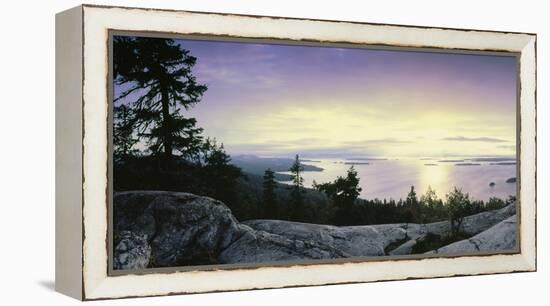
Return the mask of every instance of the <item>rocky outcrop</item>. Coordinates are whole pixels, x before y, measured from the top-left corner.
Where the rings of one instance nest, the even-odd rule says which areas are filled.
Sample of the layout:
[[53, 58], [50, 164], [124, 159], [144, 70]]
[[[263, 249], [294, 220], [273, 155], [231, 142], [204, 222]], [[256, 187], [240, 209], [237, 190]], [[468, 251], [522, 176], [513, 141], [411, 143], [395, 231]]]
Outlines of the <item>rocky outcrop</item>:
[[[252, 220], [240, 223], [232, 215], [230, 209], [220, 201], [187, 193], [152, 191], [115, 192], [114, 201], [114, 269], [135, 269], [156, 267], [209, 264], [269, 262], [273, 261], [342, 258], [361, 256], [401, 255], [410, 254], [416, 242], [429, 234], [444, 235], [450, 231], [449, 222], [439, 222], [428, 224], [390, 224], [366, 226], [346, 226], [342, 227], [275, 220]], [[492, 241], [490, 237], [497, 237], [491, 231], [501, 232], [495, 225], [506, 227], [506, 232], [516, 225], [508, 220], [515, 220], [515, 205], [511, 205], [500, 210], [491, 211], [467, 217], [463, 220], [462, 231], [483, 246], [479, 249], [504, 248], [516, 242], [507, 238], [506, 233], [501, 234], [502, 241]], [[448, 252], [444, 247], [436, 251], [442, 253]], [[455, 248], [467, 248], [459, 245]]]
[[213, 199], [186, 193], [152, 191], [116, 192], [114, 199], [114, 232], [115, 236], [114, 269], [133, 269], [137, 268], [226, 263], [260, 262], [284, 260], [315, 259], [349, 257], [351, 255], [331, 245], [313, 240], [309, 241], [262, 231], [255, 230], [244, 224], [239, 224], [230, 211], [223, 203]]
[[326, 225], [311, 224], [277, 220], [252, 220], [243, 222], [256, 231], [260, 231], [287, 237], [294, 240], [303, 241], [314, 241], [318, 244], [343, 252], [343, 257], [360, 256], [376, 256], [385, 255], [385, 249], [391, 244], [406, 239], [407, 235], [407, 225], [402, 224], [369, 226], [349, 226], [341, 227]]
[[[116, 252], [133, 242], [137, 245], [141, 242], [133, 238], [138, 237], [147, 241], [151, 249], [148, 265], [157, 267], [183, 265], [217, 263], [217, 258], [220, 252], [226, 248], [242, 235], [242, 230], [229, 208], [222, 203], [213, 199], [184, 193], [149, 191], [115, 193], [114, 199], [114, 231], [115, 235], [114, 264], [115, 269], [124, 269], [138, 264], [129, 262], [132, 258], [123, 258], [127, 252]], [[134, 236], [127, 236], [128, 232], [132, 232]], [[141, 262], [145, 258], [133, 259]]]
[[428, 253], [437, 254], [456, 254], [469, 253], [481, 251], [483, 252], [494, 251], [513, 250], [516, 248], [517, 228], [517, 217], [514, 215], [484, 231], [470, 238], [453, 243]]
[[[417, 240], [423, 239], [426, 235], [431, 234], [439, 236], [449, 235], [451, 228], [449, 222], [445, 221], [426, 224], [392, 224], [361, 226], [348, 226], [340, 227], [324, 225], [310, 224], [276, 220], [253, 220], [243, 222], [254, 229], [295, 239], [313, 241], [331, 246], [353, 256], [407, 255], [411, 253]], [[511, 216], [515, 216], [515, 205], [510, 205], [499, 210], [489, 211], [465, 217], [462, 223], [461, 230], [465, 235], [472, 236], [482, 232]]]
[[245, 225], [241, 225], [244, 234], [225, 249], [220, 252], [218, 257], [219, 263], [250, 263], [267, 262], [287, 260], [321, 259], [351, 257], [345, 252], [325, 243], [311, 240], [303, 240], [251, 229]]

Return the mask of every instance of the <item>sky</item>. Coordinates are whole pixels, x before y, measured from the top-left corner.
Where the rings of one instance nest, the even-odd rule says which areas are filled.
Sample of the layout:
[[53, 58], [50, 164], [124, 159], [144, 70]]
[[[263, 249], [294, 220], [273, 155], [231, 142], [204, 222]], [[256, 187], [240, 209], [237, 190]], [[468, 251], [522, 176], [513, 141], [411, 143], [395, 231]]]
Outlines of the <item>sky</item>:
[[199, 83], [206, 84], [208, 88], [201, 101], [184, 115], [197, 118], [198, 126], [203, 127], [205, 136], [214, 137], [224, 144], [229, 154], [253, 154], [261, 156], [291, 156], [295, 154], [320, 157], [385, 156], [414, 156], [429, 157], [452, 156], [515, 156], [516, 122], [516, 58], [509, 56], [480, 55], [345, 48], [188, 40], [177, 40], [179, 44], [198, 59], [193, 71]]

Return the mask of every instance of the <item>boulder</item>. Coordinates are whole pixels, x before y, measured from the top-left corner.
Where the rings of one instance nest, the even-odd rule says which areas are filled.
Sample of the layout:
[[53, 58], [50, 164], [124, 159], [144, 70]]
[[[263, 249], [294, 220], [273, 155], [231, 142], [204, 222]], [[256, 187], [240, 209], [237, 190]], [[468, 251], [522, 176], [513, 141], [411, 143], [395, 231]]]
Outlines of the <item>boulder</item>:
[[308, 239], [274, 234], [253, 229], [244, 224], [239, 224], [230, 211], [222, 202], [206, 197], [185, 193], [154, 191], [131, 191], [116, 193], [114, 199], [114, 232], [115, 236], [114, 261], [114, 269], [134, 269], [148, 267], [160, 267], [209, 264], [243, 263], [290, 260], [341, 258], [353, 256], [322, 240]]
[[342, 227], [276, 220], [253, 220], [242, 222], [255, 230], [267, 232], [295, 240], [306, 241], [311, 241], [328, 248], [340, 250], [349, 256], [378, 256], [386, 254], [384, 249], [391, 243], [404, 238], [406, 235], [406, 231], [398, 226], [375, 227], [373, 226], [354, 226]]
[[306, 240], [274, 234], [263, 231], [254, 230], [246, 225], [240, 225], [243, 230], [243, 235], [236, 240], [219, 254], [219, 263], [253, 263], [283, 261], [292, 261], [314, 259], [321, 259], [340, 258], [351, 257], [344, 251], [340, 250], [329, 244], [323, 243], [324, 241]]
[[[469, 236], [475, 235], [487, 229], [511, 216], [516, 214], [516, 207], [515, 203], [500, 209], [482, 212], [480, 213], [465, 217], [462, 222], [460, 230], [464, 233]], [[438, 235], [444, 235], [450, 233], [451, 230], [449, 221], [442, 221], [422, 225], [417, 229], [423, 234], [430, 233]]]
[[496, 210], [483, 212], [478, 214], [466, 217], [464, 219], [461, 227], [463, 232], [468, 235], [474, 235], [482, 232], [490, 228], [496, 224], [516, 214], [516, 204], [511, 204], [503, 208]]
[[[153, 191], [115, 192], [114, 201], [114, 223], [115, 245], [119, 245], [123, 236], [118, 234], [129, 232], [146, 240], [151, 248], [150, 261], [147, 265], [158, 267], [217, 263], [217, 255], [230, 244], [241, 235], [241, 228], [229, 209], [220, 201], [187, 193]], [[115, 246], [115, 259], [119, 254]]]
[[516, 214], [482, 232], [470, 238], [459, 241], [430, 252], [428, 253], [445, 254], [457, 254], [477, 252], [512, 250], [516, 249], [516, 240], [517, 236], [516, 232], [517, 228], [517, 219]]

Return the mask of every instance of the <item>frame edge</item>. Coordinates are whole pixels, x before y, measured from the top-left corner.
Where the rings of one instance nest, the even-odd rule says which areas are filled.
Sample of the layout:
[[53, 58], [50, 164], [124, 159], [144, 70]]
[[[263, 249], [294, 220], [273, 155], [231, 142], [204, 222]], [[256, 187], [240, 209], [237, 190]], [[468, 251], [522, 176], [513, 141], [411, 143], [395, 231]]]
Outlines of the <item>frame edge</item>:
[[[133, 295], [120, 289], [117, 293], [110, 292], [108, 288], [112, 288], [116, 282], [111, 276], [104, 279], [92, 279], [98, 275], [91, 276], [91, 282], [85, 284], [90, 285], [87, 296], [92, 300], [101, 299], [163, 295], [210, 292], [216, 292], [216, 290], [206, 291], [196, 291], [174, 290], [162, 293], [141, 292], [140, 294]], [[527, 272], [536, 270], [536, 245], [534, 250], [530, 243], [528, 246], [529, 251], [533, 251], [535, 253], [525, 254], [523, 247], [521, 254], [515, 258], [518, 266], [515, 270], [479, 273], [477, 274], [492, 274], [518, 272]], [[381, 281], [423, 278], [427, 277], [431, 278], [468, 275], [476, 275], [476, 273], [469, 273], [463, 274], [455, 273], [451, 273], [446, 275], [442, 274], [436, 276], [416, 277], [402, 278], [380, 279], [374, 281]], [[221, 289], [220, 291], [250, 290], [257, 288], [280, 288], [286, 286], [279, 286], [267, 285], [269, 286], [252, 287], [240, 289]], [[536, 35], [523, 33], [509, 33], [515, 35], [526, 35], [531, 39], [525, 40], [526, 44], [523, 47], [529, 46], [533, 39], [536, 39]], [[305, 284], [291, 285], [287, 287], [302, 286], [312, 286], [334, 284], [341, 284], [346, 282], [331, 282], [329, 283]], [[84, 10], [89, 10], [104, 9], [100, 7], [86, 5]], [[529, 204], [533, 214], [532, 216], [537, 213], [535, 203]], [[132, 281], [144, 281], [143, 277], [137, 277]], [[354, 282], [370, 282], [372, 281], [362, 279]], [[535, 101], [528, 99], [526, 103], [530, 103]], [[153, 9], [143, 9], [149, 11], [158, 11]], [[532, 168], [527, 173], [530, 177]], [[422, 29], [422, 27], [414, 26], [413, 27]], [[477, 32], [492, 32], [490, 31], [480, 31]], [[528, 107], [534, 107], [534, 103]], [[461, 30], [459, 29], [447, 29], [450, 30]], [[536, 244], [536, 237], [535, 241], [530, 240]], [[534, 89], [536, 93], [536, 83]], [[215, 13], [206, 13], [210, 15]], [[533, 177], [536, 179], [536, 173]], [[186, 12], [184, 11], [175, 11], [178, 12]], [[535, 67], [536, 64], [530, 67]]]
[[55, 239], [55, 291], [80, 300], [84, 299], [82, 271], [82, 221], [82, 127], [82, 87], [83, 77], [82, 54], [83, 37], [82, 26], [82, 6], [78, 6], [59, 13], [55, 17], [55, 60], [56, 64], [55, 83], [55, 113], [56, 117], [55, 128]]

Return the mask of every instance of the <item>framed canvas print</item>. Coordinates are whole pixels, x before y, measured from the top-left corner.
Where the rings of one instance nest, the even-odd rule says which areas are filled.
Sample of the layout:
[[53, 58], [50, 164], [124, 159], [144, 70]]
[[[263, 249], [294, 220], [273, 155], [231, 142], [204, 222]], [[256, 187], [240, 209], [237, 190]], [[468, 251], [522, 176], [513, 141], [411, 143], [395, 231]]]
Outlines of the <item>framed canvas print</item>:
[[56, 290], [82, 300], [392, 280], [536, 271], [536, 34], [315, 20], [83, 5], [56, 15]]

